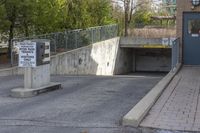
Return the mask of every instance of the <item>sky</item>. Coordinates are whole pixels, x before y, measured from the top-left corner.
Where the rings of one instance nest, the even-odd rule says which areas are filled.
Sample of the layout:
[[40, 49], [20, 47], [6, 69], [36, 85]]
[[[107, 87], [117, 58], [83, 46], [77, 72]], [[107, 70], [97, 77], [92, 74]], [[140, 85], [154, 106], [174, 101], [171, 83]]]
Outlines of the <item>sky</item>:
[[[155, 5], [159, 5], [162, 1], [163, 0], [153, 0], [153, 2]], [[123, 6], [123, 4], [122, 0], [112, 0], [117, 3], [118, 3], [118, 4]]]
[[[163, 0], [153, 0], [153, 5], [152, 6], [156, 8], [156, 7], [160, 6], [160, 5], [162, 1]], [[114, 2], [118, 3], [118, 5], [120, 5], [123, 9], [123, 4], [122, 0], [111, 0]], [[138, 1], [139, 1], [140, 0], [138, 0]]]

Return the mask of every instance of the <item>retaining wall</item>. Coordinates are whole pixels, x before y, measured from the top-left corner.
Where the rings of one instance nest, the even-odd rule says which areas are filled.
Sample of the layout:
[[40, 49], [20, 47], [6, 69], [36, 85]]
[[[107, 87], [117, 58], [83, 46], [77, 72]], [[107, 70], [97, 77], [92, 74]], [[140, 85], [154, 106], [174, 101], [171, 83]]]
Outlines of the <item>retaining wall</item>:
[[[128, 64], [131, 64], [131, 58], [129, 50], [120, 49], [119, 44], [119, 37], [115, 38], [100, 42], [84, 47], [74, 50], [67, 52], [62, 53], [51, 57], [51, 74], [55, 74], [64, 75], [62, 74], [71, 75], [109, 75], [120, 74], [129, 72], [130, 69], [131, 71], [131, 66]], [[0, 70], [0, 76], [16, 75], [20, 75], [23, 74], [23, 68], [14, 67], [12, 68]]]

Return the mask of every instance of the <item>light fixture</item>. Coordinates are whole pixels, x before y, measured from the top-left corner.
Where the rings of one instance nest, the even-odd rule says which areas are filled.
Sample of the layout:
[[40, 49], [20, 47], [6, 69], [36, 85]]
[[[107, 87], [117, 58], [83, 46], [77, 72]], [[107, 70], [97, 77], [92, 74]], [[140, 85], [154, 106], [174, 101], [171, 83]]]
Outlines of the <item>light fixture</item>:
[[199, 6], [200, 4], [200, 0], [191, 0], [193, 6]]

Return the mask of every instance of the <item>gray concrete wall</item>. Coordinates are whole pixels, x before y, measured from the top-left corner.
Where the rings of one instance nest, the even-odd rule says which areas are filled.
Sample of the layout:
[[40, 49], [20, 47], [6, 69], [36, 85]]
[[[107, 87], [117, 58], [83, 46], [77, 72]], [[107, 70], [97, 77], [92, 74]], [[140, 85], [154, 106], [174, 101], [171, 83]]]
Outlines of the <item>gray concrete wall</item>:
[[[130, 72], [141, 71], [169, 71], [171, 68], [171, 49], [148, 49], [140, 48], [142, 49], [136, 48], [120, 48], [119, 37], [100, 42], [84, 47], [71, 51], [59, 54], [55, 56], [51, 57], [51, 64], [50, 68], [51, 70], [51, 74], [66, 75], [106, 75], [125, 74]], [[0, 70], [0, 76], [15, 75], [23, 74], [23, 68], [14, 67], [8, 69]]]
[[121, 37], [120, 40], [120, 44], [123, 45], [137, 45], [152, 44], [162, 44], [162, 38], [141, 38], [127, 37]]
[[171, 69], [171, 49], [136, 49], [135, 55], [136, 65], [134, 69], [137, 71], [146, 71], [163, 72], [169, 72]]
[[132, 72], [136, 72], [136, 49], [133, 49], [132, 52]]
[[171, 47], [170, 44], [171, 46], [170, 40], [174, 38], [164, 38], [168, 40], [165, 42], [163, 42], [163, 38], [142, 38], [126, 37], [121, 37], [120, 40], [120, 47], [125, 48], [142, 48], [149, 47], [154, 48], [159, 47], [166, 48]]
[[114, 73], [115, 62], [119, 46], [119, 37], [96, 43], [92, 45], [74, 50], [69, 52], [59, 54], [51, 58], [51, 73], [54, 74], [59, 74], [78, 75], [113, 75]]
[[132, 49], [120, 48], [118, 48], [117, 57], [116, 55], [116, 60], [114, 68], [114, 73], [115, 75], [120, 74], [125, 74], [131, 72], [132, 72], [132, 66], [133, 68], [132, 60], [133, 58], [132, 53]]
[[[119, 44], [119, 37], [115, 38], [100, 42], [84, 47], [71, 51], [55, 55], [55, 56], [51, 57], [51, 74], [55, 74], [64, 75], [62, 74], [71, 75], [110, 75], [127, 73], [131, 71], [132, 69], [132, 51], [129, 49], [120, 49]], [[13, 67], [15, 68], [3, 69], [5, 70], [0, 70], [0, 76], [15, 75], [23, 74], [23, 68]]]

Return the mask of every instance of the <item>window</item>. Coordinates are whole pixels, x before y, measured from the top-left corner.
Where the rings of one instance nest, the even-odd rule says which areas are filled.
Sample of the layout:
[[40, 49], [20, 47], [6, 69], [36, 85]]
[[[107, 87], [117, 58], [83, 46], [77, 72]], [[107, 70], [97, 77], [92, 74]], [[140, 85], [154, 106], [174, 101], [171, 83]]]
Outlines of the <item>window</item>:
[[199, 20], [197, 19], [195, 20], [189, 20], [188, 27], [188, 33], [195, 37], [195, 36], [199, 36], [200, 34], [200, 18]]

